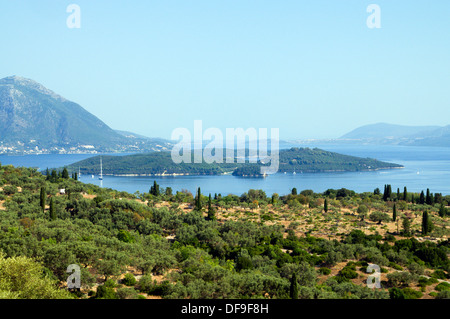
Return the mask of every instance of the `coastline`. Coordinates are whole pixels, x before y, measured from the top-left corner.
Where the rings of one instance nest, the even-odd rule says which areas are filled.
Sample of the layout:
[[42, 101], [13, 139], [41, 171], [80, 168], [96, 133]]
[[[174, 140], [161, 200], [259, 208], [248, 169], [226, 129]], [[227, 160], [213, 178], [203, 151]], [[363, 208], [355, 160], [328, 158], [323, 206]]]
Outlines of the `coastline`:
[[[229, 172], [225, 172], [217, 174], [216, 173], [208, 174], [204, 174], [182, 173], [169, 173], [147, 174], [130, 173], [124, 174], [111, 174], [103, 173], [103, 176], [126, 177], [161, 177], [168, 176], [166, 177], [189, 176], [215, 176], [232, 175], [238, 177], [264, 177], [264, 174], [242, 175], [234, 175]], [[309, 173], [322, 173], [345, 172], [364, 172], [385, 170], [396, 169], [403, 169], [406, 167], [403, 166], [399, 167], [387, 167], [371, 169], [357, 170], [304, 170], [296, 174]], [[280, 171], [275, 174], [284, 174], [285, 172]], [[84, 173], [88, 175], [91, 175], [91, 173]], [[287, 172], [285, 173], [292, 174], [292, 172]]]

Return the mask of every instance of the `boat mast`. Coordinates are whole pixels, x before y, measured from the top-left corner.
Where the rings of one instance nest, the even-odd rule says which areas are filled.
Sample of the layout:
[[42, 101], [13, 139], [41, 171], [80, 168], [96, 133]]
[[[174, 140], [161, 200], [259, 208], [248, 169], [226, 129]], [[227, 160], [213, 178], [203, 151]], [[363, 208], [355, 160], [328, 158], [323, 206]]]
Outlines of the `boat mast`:
[[102, 159], [100, 156], [100, 175], [99, 179], [102, 180], [103, 180], [102, 167]]

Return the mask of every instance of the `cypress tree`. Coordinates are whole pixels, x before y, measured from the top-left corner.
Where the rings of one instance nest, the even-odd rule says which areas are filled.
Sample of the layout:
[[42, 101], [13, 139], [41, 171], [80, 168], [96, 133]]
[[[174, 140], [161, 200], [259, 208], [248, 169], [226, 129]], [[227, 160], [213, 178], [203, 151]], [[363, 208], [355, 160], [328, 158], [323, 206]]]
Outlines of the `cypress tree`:
[[435, 193], [434, 196], [434, 201], [432, 202], [437, 203], [441, 204], [442, 202], [442, 193]]
[[401, 189], [397, 188], [397, 201], [400, 200], [400, 190]]
[[439, 212], [439, 216], [443, 218], [444, 217], [446, 216], [447, 212], [446, 207], [445, 207], [443, 202], [442, 201], [440, 207]]
[[393, 211], [393, 221], [395, 222], [397, 218], [397, 212], [396, 205], [394, 202]]
[[52, 170], [51, 175], [49, 180], [52, 182], [57, 182], [58, 178], [58, 174], [57, 174], [56, 170]]
[[411, 232], [411, 224], [410, 220], [406, 217], [403, 217], [403, 221], [402, 224], [403, 228], [403, 232], [404, 236], [410, 236]]
[[427, 188], [426, 194], [426, 198], [425, 203], [428, 205], [432, 205], [432, 198], [430, 192], [431, 191]]
[[61, 177], [64, 179], [69, 179], [69, 175], [68, 171], [66, 167], [65, 166], [62, 172]]
[[157, 196], [161, 195], [160, 194], [159, 186], [156, 181], [155, 180], [153, 186], [151, 186], [150, 190], [150, 194], [157, 197]]
[[423, 190], [422, 190], [420, 194], [419, 200], [419, 204], [423, 204], [421, 205], [425, 204], [425, 196]]
[[407, 201], [407, 187], [406, 186], [404, 187], [403, 200], [406, 201]]
[[290, 293], [290, 298], [293, 299], [298, 299], [298, 287], [297, 276], [295, 272], [294, 272], [291, 278]]
[[50, 173], [48, 167], [46, 170], [46, 180], [50, 180]]
[[215, 210], [213, 206], [212, 205], [212, 199], [211, 194], [209, 194], [208, 207], [208, 219], [211, 220], [215, 220]]
[[56, 220], [56, 209], [55, 204], [53, 198], [53, 196], [50, 201], [50, 219], [52, 220]]
[[387, 184], [389, 185], [385, 185], [384, 191], [383, 198], [384, 201], [388, 201], [391, 197], [392, 193], [392, 190], [391, 185]]
[[328, 203], [326, 198], [325, 197], [324, 206], [324, 212], [327, 213], [328, 211]]
[[430, 229], [430, 223], [429, 218], [428, 211], [424, 211], [422, 217], [422, 234], [424, 235], [428, 234], [428, 233]]
[[198, 188], [195, 204], [196, 210], [200, 211], [202, 209], [201, 200], [201, 191], [199, 186]]
[[40, 192], [40, 205], [42, 209], [43, 212], [45, 209], [46, 199], [46, 195], [45, 188], [43, 187], [41, 187]]

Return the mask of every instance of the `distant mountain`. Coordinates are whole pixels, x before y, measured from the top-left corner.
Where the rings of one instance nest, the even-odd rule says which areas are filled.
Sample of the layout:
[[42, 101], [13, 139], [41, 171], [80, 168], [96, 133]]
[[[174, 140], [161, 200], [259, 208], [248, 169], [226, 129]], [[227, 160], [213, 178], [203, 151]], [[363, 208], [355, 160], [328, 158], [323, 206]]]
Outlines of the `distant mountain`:
[[348, 133], [336, 140], [342, 142], [364, 143], [375, 144], [391, 144], [417, 146], [450, 146], [450, 125], [445, 127], [437, 126], [408, 126], [383, 123], [378, 123], [360, 127]]
[[144, 139], [139, 137], [131, 138], [117, 132], [79, 105], [66, 99], [32, 80], [15, 76], [0, 79], [0, 152], [79, 152], [86, 151], [91, 152], [146, 151], [167, 149], [165, 143], [159, 147], [150, 139]]
[[420, 136], [414, 136], [414, 138], [409, 141], [401, 143], [404, 145], [423, 146], [431, 146], [450, 147], [450, 125], [448, 125], [434, 130]]
[[[260, 175], [260, 166], [263, 164], [237, 163], [236, 159], [233, 163], [215, 163], [209, 164], [205, 162], [201, 163], [185, 163], [175, 164], [172, 159], [170, 152], [154, 152], [147, 154], [138, 154], [122, 156], [102, 156], [103, 172], [104, 175], [143, 175], [147, 176], [156, 175], [169, 175], [173, 174], [184, 175], [218, 175], [226, 173], [230, 173], [241, 176], [256, 176]], [[382, 169], [401, 168], [402, 166], [397, 164], [382, 162], [375, 159], [363, 158], [340, 154], [319, 149], [301, 148], [293, 148], [286, 150], [279, 151], [279, 172], [293, 173], [312, 172], [347, 171], [365, 171]], [[86, 159], [68, 166], [69, 172], [77, 172], [79, 169], [82, 174], [98, 174], [100, 167], [100, 158], [98, 156]]]
[[385, 123], [378, 123], [376, 124], [366, 125], [358, 128], [344, 135], [339, 139], [392, 139], [407, 138], [424, 134], [428, 134], [431, 132], [440, 128], [439, 126], [411, 126], [397, 125]]

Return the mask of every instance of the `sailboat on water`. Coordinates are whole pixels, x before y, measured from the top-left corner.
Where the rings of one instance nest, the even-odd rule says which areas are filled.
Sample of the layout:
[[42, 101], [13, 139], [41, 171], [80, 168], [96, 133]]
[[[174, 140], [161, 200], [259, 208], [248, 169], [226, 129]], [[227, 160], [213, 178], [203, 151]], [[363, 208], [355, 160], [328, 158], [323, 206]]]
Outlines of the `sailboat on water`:
[[100, 156], [100, 173], [99, 180], [103, 180], [102, 165], [102, 159]]

